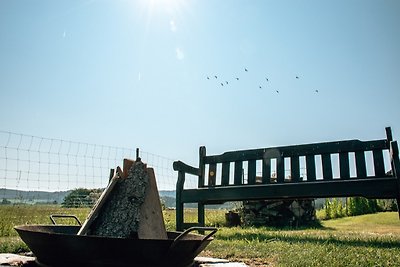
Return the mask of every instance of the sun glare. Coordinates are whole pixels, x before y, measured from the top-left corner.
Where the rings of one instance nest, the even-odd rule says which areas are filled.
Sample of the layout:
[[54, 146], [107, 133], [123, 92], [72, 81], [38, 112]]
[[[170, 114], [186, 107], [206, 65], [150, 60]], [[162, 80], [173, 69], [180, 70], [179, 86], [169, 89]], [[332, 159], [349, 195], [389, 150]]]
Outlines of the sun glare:
[[160, 25], [160, 23], [167, 23], [164, 28], [169, 28], [170, 32], [176, 33], [178, 30], [178, 26], [177, 21], [181, 21], [185, 15], [185, 13], [190, 12], [188, 9], [191, 1], [187, 0], [140, 0], [138, 1], [129, 1], [129, 3], [133, 4], [135, 11], [143, 21], [145, 21], [146, 26], [146, 31], [155, 25]]
[[142, 0], [141, 2], [143, 6], [147, 9], [148, 9], [149, 13], [166, 13], [169, 15], [175, 15], [180, 12], [185, 2], [184, 0]]

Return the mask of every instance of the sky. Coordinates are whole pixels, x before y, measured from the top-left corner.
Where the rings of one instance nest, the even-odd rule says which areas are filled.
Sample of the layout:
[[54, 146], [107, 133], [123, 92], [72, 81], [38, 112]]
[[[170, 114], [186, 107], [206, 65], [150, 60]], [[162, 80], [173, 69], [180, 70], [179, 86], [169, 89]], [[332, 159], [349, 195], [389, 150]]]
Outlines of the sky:
[[232, 150], [350, 139], [385, 139], [385, 126], [391, 126], [395, 140], [400, 137], [400, 109], [398, 105], [400, 97], [400, 2], [395, 0], [305, 1], [191, 0], [140, 0], [42, 1], [0, 0], [0, 130], [52, 138], [112, 146], [136, 148], [194, 165], [198, 163], [198, 147], [205, 144], [208, 154], [217, 154]]

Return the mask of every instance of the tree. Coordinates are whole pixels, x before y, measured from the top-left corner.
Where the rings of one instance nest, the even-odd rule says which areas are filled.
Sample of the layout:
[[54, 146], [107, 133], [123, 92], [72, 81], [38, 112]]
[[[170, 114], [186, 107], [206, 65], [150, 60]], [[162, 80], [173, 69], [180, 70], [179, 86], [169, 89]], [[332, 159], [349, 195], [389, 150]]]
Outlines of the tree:
[[0, 204], [1, 205], [7, 205], [11, 204], [11, 201], [10, 201], [5, 198], [3, 198]]
[[358, 215], [374, 213], [380, 210], [379, 209], [378, 203], [376, 199], [368, 199], [361, 197], [350, 197], [348, 201], [348, 205], [347, 212], [349, 216], [354, 216]]
[[91, 189], [79, 188], [72, 191], [65, 197], [63, 202], [62, 203], [62, 207], [72, 208], [85, 207], [92, 207], [100, 196], [102, 191], [102, 189]]
[[382, 199], [378, 200], [378, 206], [381, 212], [382, 211], [398, 211], [397, 203], [395, 199]]
[[331, 215], [332, 213], [332, 206], [330, 201], [327, 197], [327, 199], [325, 199], [325, 203], [324, 207], [325, 211], [325, 219], [330, 220], [328, 219], [332, 219]]

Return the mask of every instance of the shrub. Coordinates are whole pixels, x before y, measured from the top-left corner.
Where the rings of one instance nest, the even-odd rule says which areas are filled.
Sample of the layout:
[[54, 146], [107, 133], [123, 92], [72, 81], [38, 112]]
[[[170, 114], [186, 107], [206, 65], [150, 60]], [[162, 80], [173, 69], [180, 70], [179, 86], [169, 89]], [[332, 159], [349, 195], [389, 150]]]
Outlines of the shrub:
[[102, 191], [101, 189], [91, 189], [79, 188], [72, 191], [65, 197], [63, 202], [61, 203], [62, 207], [70, 208], [91, 207], [95, 204], [97, 200], [100, 196]]
[[346, 207], [341, 199], [334, 198], [332, 199], [326, 199], [324, 205], [325, 215], [324, 219], [329, 219], [340, 218], [346, 216]]
[[395, 199], [381, 199], [377, 201], [380, 211], [398, 211], [397, 203]]
[[374, 213], [382, 211], [397, 211], [397, 206], [395, 200], [384, 200], [368, 199], [361, 197], [351, 197], [346, 199], [346, 203], [341, 199], [334, 198], [332, 199], [326, 199], [323, 209], [325, 214], [321, 218], [326, 220], [331, 219], [338, 218], [346, 216], [354, 216], [366, 214]]
[[0, 203], [0, 205], [10, 205], [11, 203], [11, 201], [10, 201], [5, 198], [4, 197]]
[[376, 199], [368, 199], [361, 197], [352, 197], [348, 199], [347, 215], [352, 216], [374, 213], [379, 211], [378, 204]]

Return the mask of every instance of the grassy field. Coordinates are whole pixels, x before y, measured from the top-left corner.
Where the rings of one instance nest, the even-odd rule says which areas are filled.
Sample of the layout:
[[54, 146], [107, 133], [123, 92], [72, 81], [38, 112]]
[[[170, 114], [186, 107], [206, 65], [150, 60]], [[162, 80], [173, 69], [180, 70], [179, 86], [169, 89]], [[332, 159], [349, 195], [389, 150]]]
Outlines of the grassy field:
[[322, 222], [322, 227], [318, 229], [301, 229], [295, 230], [291, 229], [251, 228], [244, 229], [236, 228], [221, 228], [215, 239], [205, 251], [206, 255], [228, 258], [234, 260], [241, 260], [253, 266], [400, 266], [400, 222], [397, 213], [378, 213], [378, 214], [358, 216]]
[[[70, 209], [62, 208], [59, 206], [46, 205], [30, 206], [30, 205], [14, 206], [4, 205], [0, 207], [0, 253], [16, 253], [28, 251], [28, 247], [21, 241], [13, 227], [17, 225], [30, 224], [52, 224], [48, 216], [52, 214], [64, 214], [75, 215], [83, 222], [91, 209]], [[62, 219], [58, 219], [57, 222], [61, 224], [73, 224], [76, 222], [70, 219], [66, 220]]]
[[[224, 219], [224, 211], [210, 210], [207, 214], [207, 225], [220, 227], [213, 241], [201, 255], [206, 256], [218, 257], [244, 262], [251, 266], [387, 266], [400, 266], [400, 221], [397, 213], [382, 213], [322, 221], [322, 227], [315, 229], [294, 229], [258, 228], [231, 228], [223, 227]], [[0, 206], [0, 252], [11, 252], [15, 253], [28, 250], [26, 246], [22, 243], [13, 229], [14, 225], [29, 223], [30, 224], [50, 224], [48, 214], [75, 214], [83, 221], [90, 209], [62, 209], [55, 206], [21, 207]], [[175, 226], [174, 211], [165, 211], [164, 217], [168, 231], [173, 230]], [[195, 214], [194, 210], [188, 210], [186, 214], [187, 221], [195, 221]], [[74, 221], [68, 220], [60, 223], [72, 224]]]

